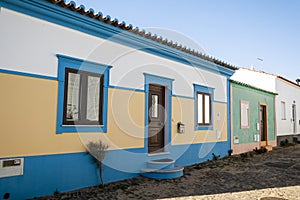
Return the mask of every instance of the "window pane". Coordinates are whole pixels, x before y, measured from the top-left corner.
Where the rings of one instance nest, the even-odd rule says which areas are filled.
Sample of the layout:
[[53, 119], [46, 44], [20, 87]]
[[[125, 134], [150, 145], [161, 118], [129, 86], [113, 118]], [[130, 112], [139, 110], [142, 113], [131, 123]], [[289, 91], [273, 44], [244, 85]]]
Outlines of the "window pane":
[[99, 116], [100, 92], [100, 77], [98, 77], [88, 76], [87, 95], [87, 106], [86, 119], [90, 121], [99, 121]]
[[281, 119], [285, 120], [286, 118], [286, 107], [285, 102], [282, 101], [281, 104]]
[[205, 102], [205, 122], [206, 124], [210, 124], [210, 96], [208, 95], [206, 95], [204, 96], [205, 100], [204, 98]]
[[198, 114], [197, 112], [198, 120], [198, 124], [202, 124], [203, 122], [203, 95], [201, 94], [197, 94], [197, 102], [198, 100], [197, 104], [198, 112], [197, 110]]
[[152, 105], [151, 110], [152, 108], [151, 115], [152, 117], [157, 118], [158, 116], [158, 95], [152, 95]]
[[249, 127], [249, 117], [250, 113], [249, 112], [249, 102], [243, 102], [242, 100], [241, 105], [241, 125], [242, 129], [244, 127]]
[[79, 111], [79, 102], [80, 76], [79, 74], [71, 73], [69, 71], [68, 76], [68, 86], [67, 103], [67, 107], [66, 120], [69, 121], [78, 121]]

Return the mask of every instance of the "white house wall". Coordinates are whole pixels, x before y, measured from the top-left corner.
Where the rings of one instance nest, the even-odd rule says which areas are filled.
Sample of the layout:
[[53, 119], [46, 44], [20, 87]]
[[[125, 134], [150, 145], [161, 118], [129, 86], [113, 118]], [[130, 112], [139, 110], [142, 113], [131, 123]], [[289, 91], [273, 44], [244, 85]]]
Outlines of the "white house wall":
[[[276, 107], [277, 115], [276, 113], [277, 123], [277, 136], [281, 136], [292, 135], [294, 134], [293, 130], [292, 113], [292, 105], [295, 104], [296, 106], [296, 124], [297, 124], [296, 128], [297, 132], [296, 134], [300, 134], [300, 127], [299, 123], [300, 117], [300, 87], [297, 86], [287, 82], [279, 78], [277, 79], [276, 80], [276, 85], [278, 94], [276, 98]], [[281, 101], [285, 102], [286, 106], [286, 119], [284, 120], [283, 121], [282, 116]]]
[[226, 93], [226, 78], [220, 75], [172, 61], [122, 45], [102, 39], [67, 28], [44, 21], [3, 8], [1, 8], [0, 17], [1, 36], [0, 41], [1, 45], [0, 54], [1, 55], [0, 68], [10, 70], [48, 76], [57, 77], [57, 70], [58, 66], [56, 54], [60, 54], [83, 59], [113, 66], [110, 79], [110, 85], [115, 86], [125, 87], [133, 89], [144, 89], [144, 72], [175, 79], [173, 87], [173, 94], [184, 96], [193, 97], [193, 83], [215, 88], [215, 101], [227, 102]]

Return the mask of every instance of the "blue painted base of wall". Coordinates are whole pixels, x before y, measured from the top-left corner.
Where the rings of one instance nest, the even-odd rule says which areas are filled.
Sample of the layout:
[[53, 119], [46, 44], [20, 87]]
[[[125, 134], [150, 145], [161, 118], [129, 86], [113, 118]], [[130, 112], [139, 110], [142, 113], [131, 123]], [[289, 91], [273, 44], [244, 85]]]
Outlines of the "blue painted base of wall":
[[[0, 199], [2, 199], [5, 193], [10, 193], [11, 199], [25, 199], [54, 194], [55, 191], [63, 192], [77, 189], [97, 185], [100, 183], [99, 178], [99, 173], [92, 157], [85, 153], [73, 153], [71, 154], [65, 154], [25, 157], [24, 160], [24, 175], [2, 178], [0, 178]], [[121, 172], [107, 166], [103, 166], [104, 182], [111, 182], [134, 177], [138, 174], [127, 173]]]
[[213, 153], [218, 156], [223, 157], [228, 156], [228, 150], [230, 150], [230, 146], [229, 142], [221, 142], [217, 143], [209, 143], [199, 144], [189, 145], [187, 149], [185, 145], [176, 146], [176, 149], [180, 148], [181, 149], [185, 149], [185, 153], [180, 156], [177, 160], [176, 163], [183, 166], [187, 166], [192, 165], [198, 163], [204, 162], [209, 160], [213, 160]]
[[[4, 178], [0, 178], [0, 200], [5, 193], [10, 193], [11, 199], [24, 199], [54, 194], [55, 191], [63, 192], [77, 189], [96, 185], [100, 183], [98, 169], [91, 156], [85, 153], [72, 153], [68, 154], [62, 154], [38, 156], [29, 156], [24, 158], [24, 175]], [[131, 178], [139, 175], [140, 169], [145, 168], [148, 160], [168, 158], [176, 160], [176, 164], [186, 166], [206, 161], [213, 158], [212, 153], [225, 157], [231, 145], [227, 142], [221, 142], [219, 143], [212, 143], [185, 145], [169, 146], [169, 154], [153, 156], [148, 156], [146, 149], [137, 149], [115, 150], [108, 152], [104, 161], [103, 172], [103, 178], [105, 183]]]

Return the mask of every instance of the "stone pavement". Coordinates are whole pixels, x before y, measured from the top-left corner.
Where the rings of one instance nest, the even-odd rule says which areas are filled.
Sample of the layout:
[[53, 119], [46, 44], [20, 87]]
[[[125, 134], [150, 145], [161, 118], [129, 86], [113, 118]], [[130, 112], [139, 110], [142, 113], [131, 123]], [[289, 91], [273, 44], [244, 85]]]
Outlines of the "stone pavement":
[[99, 199], [172, 199], [180, 200], [187, 199], [243, 199], [250, 200], [254, 199], [269, 200], [280, 200], [284, 199], [295, 200], [300, 199], [300, 145], [296, 145], [284, 148], [279, 148], [267, 153], [261, 154], [244, 154], [241, 156], [232, 156], [227, 158], [194, 165], [185, 168], [184, 176], [178, 179], [164, 180], [156, 180], [140, 177], [108, 184], [103, 188], [98, 186], [74, 191], [67, 193], [62, 193], [52, 196], [45, 197], [40, 199]]

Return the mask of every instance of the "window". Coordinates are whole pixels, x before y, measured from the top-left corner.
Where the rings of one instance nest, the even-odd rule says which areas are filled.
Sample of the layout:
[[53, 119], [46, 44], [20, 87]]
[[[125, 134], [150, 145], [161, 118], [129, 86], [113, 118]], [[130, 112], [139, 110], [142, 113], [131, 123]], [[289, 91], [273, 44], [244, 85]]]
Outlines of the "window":
[[58, 101], [57, 124], [57, 133], [59, 134], [65, 132], [107, 132], [107, 106], [109, 71], [112, 66], [108, 66], [92, 62], [82, 60], [61, 55], [57, 55], [59, 60], [58, 73], [59, 88], [58, 89]]
[[286, 120], [286, 103], [283, 101], [281, 101], [281, 118], [282, 120]]
[[207, 87], [194, 84], [195, 100], [195, 130], [212, 130], [213, 128], [213, 103], [211, 102], [215, 101], [213, 99], [214, 89], [212, 88]]
[[63, 125], [103, 125], [102, 119], [103, 85], [103, 75], [89, 72], [66, 68], [65, 88], [64, 101], [64, 116]]
[[159, 108], [158, 101], [158, 95], [152, 95], [152, 102], [151, 102], [152, 104], [151, 109], [152, 107], [151, 116], [153, 118], [158, 118], [158, 112]]
[[240, 105], [240, 112], [241, 126], [242, 130], [244, 128], [250, 128], [250, 105], [248, 101], [245, 101], [241, 100]]
[[198, 125], [210, 125], [211, 123], [211, 98], [210, 94], [203, 93], [199, 93], [198, 91], [197, 96], [197, 113], [198, 119], [197, 121]]

